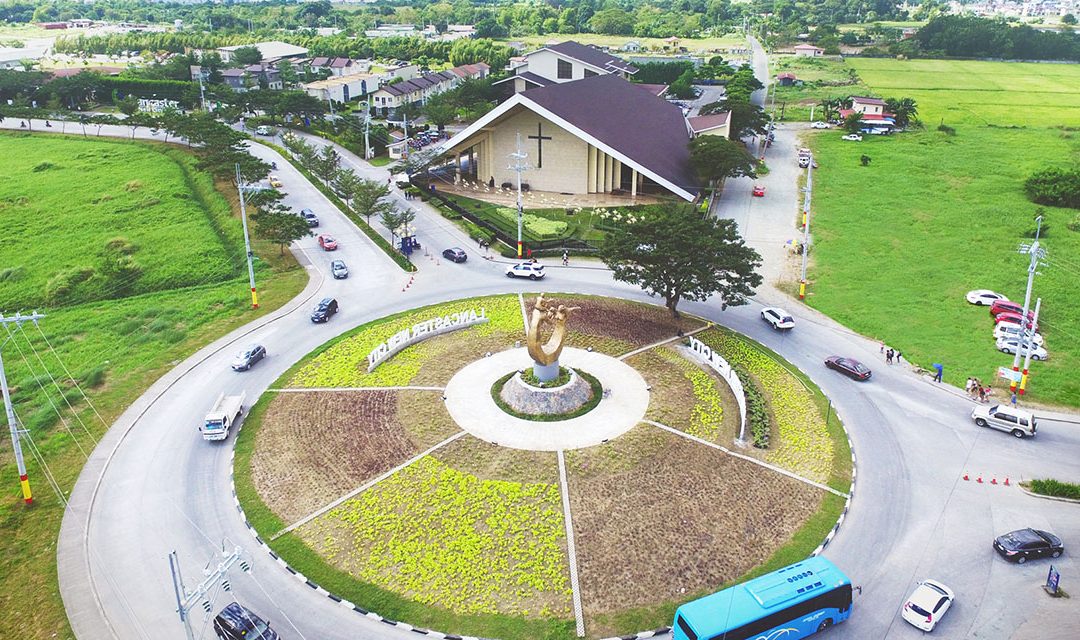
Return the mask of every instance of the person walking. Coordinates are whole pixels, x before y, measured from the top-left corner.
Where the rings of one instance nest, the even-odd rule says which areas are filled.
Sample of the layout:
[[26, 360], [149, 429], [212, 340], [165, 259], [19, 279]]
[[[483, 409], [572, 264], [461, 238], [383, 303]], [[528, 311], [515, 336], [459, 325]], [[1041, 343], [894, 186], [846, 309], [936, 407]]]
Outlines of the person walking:
[[562, 263], [564, 267], [569, 265], [568, 264], [569, 260], [568, 251], [564, 250], [562, 257]]
[[895, 355], [895, 360], [897, 364], [900, 364], [902, 359], [902, 354], [900, 350], [896, 350]]
[[979, 402], [986, 402], [986, 389], [982, 384], [981, 380], [975, 379], [974, 382], [975, 382], [976, 394]]
[[887, 364], [891, 365], [893, 361], [894, 351], [891, 347], [886, 352], [886, 360]]
[[935, 363], [931, 366], [935, 369], [935, 374], [933, 378], [933, 382], [941, 383], [943, 379], [943, 364]]
[[879, 353], [884, 353], [885, 351], [885, 344], [883, 340], [879, 340]]

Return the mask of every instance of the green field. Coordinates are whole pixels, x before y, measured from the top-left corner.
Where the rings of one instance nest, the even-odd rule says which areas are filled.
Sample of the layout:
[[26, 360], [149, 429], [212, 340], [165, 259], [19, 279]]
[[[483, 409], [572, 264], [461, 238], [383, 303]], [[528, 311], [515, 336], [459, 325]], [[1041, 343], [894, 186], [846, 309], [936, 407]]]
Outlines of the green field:
[[[31, 438], [23, 447], [36, 503], [30, 508], [23, 506], [9, 440], [0, 439], [0, 612], [0, 638], [72, 639], [57, 586], [55, 544], [64, 510], [33, 450], [38, 450], [62, 491], [70, 493], [87, 455], [114, 419], [157, 378], [203, 345], [291, 299], [306, 284], [307, 274], [288, 256], [280, 257], [277, 247], [256, 243], [261, 309], [251, 311], [246, 275], [237, 261], [243, 250], [239, 220], [233, 216], [235, 192], [218, 191], [210, 178], [194, 169], [194, 160], [186, 151], [171, 146], [47, 135], [0, 134], [0, 226], [0, 311], [6, 314], [35, 308], [46, 314], [38, 329], [28, 324], [4, 345], [5, 364], [17, 415]], [[104, 243], [120, 236], [138, 248], [129, 255], [141, 268], [139, 275], [118, 276], [105, 266]], [[45, 289], [56, 274], [74, 268], [93, 270], [85, 281], [72, 287], [70, 294], [50, 301]], [[53, 386], [49, 374], [56, 377], [62, 391]], [[67, 379], [61, 361], [78, 385]], [[83, 399], [84, 390], [97, 412]], [[45, 162], [53, 166], [34, 171]]]
[[874, 93], [884, 97], [912, 97], [918, 102], [920, 119], [934, 127], [942, 120], [949, 125], [966, 124], [1033, 127], [1080, 126], [1080, 65], [1027, 63], [936, 60], [902, 60], [879, 58], [848, 58], [847, 62]]
[[[932, 131], [868, 138], [860, 143], [843, 142], [836, 130], [809, 136], [822, 168], [814, 175], [815, 240], [810, 304], [857, 331], [900, 349], [908, 360], [928, 369], [935, 361], [945, 364], [945, 381], [960, 385], [969, 375], [990, 382], [999, 366], [1011, 366], [1012, 357], [995, 351], [991, 336], [992, 324], [986, 308], [970, 306], [963, 300], [967, 290], [985, 288], [1000, 291], [1015, 300], [1023, 300], [1027, 261], [1016, 249], [1034, 229], [1036, 206], [1023, 197], [1022, 180], [1032, 172], [1050, 164], [1065, 165], [1080, 154], [1080, 136], [1054, 129], [1007, 129], [972, 125], [957, 125], [955, 137]], [[1065, 227], [1079, 211], [1046, 207], [1044, 244], [1050, 258], [1035, 281], [1034, 295], [1044, 298], [1040, 319], [1051, 360], [1033, 363], [1030, 401], [1080, 406], [1080, 318], [1075, 301], [1076, 283], [1080, 281], [1080, 233]], [[859, 166], [862, 153], [872, 158], [869, 167]]]
[[[766, 109], [771, 113], [775, 107], [776, 119], [787, 121], [806, 121], [810, 119], [811, 108], [824, 99], [842, 98], [855, 94], [867, 93], [868, 89], [859, 79], [853, 67], [837, 56], [815, 58], [786, 55], [775, 55], [770, 58], [770, 71], [774, 84], [779, 73], [794, 73], [802, 84], [795, 86], [775, 86], [770, 89], [770, 99]], [[816, 111], [815, 119], [821, 119], [819, 107]]]

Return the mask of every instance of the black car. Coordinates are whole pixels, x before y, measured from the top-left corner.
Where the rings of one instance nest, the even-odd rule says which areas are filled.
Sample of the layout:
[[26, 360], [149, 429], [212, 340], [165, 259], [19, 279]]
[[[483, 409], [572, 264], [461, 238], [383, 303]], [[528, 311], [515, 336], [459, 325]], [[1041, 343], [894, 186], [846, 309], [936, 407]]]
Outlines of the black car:
[[311, 321], [314, 323], [322, 323], [327, 321], [335, 314], [339, 311], [339, 305], [335, 298], [325, 298], [316, 306], [311, 315]]
[[330, 267], [332, 274], [335, 279], [343, 279], [347, 278], [349, 274], [348, 269], [343, 260], [333, 260], [330, 265]]
[[443, 257], [456, 263], [464, 263], [467, 259], [467, 255], [465, 251], [458, 247], [445, 249], [442, 253]]
[[305, 208], [301, 210], [300, 214], [305, 220], [308, 223], [309, 227], [319, 227], [319, 220], [315, 213], [310, 209]]
[[1020, 564], [1024, 563], [1029, 559], [1045, 557], [1058, 558], [1063, 552], [1063, 543], [1061, 539], [1049, 532], [1027, 528], [1010, 532], [996, 538], [993, 544], [995, 550], [1005, 559]]
[[257, 344], [252, 344], [247, 347], [237, 355], [231, 366], [234, 371], [244, 371], [249, 369], [256, 363], [262, 359], [267, 355], [265, 348], [261, 345]]
[[214, 619], [213, 627], [217, 637], [223, 640], [279, 640], [278, 634], [270, 628], [269, 622], [265, 621], [245, 607], [234, 602], [226, 606]]
[[837, 356], [831, 356], [825, 360], [825, 367], [838, 371], [856, 380], [868, 380], [872, 375], [871, 370], [860, 362], [855, 359]]

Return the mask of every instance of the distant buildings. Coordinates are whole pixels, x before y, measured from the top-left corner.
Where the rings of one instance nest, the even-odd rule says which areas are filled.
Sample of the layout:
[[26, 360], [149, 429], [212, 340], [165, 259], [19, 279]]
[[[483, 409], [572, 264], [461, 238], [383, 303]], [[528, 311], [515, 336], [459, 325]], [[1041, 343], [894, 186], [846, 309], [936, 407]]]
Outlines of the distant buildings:
[[393, 116], [401, 106], [425, 101], [430, 97], [444, 92], [455, 87], [467, 79], [479, 79], [487, 77], [491, 69], [486, 63], [468, 64], [445, 71], [430, 73], [411, 79], [384, 85], [372, 94], [372, 107], [375, 114], [383, 116]]
[[612, 74], [627, 79], [639, 70], [625, 60], [598, 49], [572, 41], [566, 41], [547, 45], [524, 56], [512, 59], [510, 66], [514, 75], [497, 83], [511, 83], [516, 94], [532, 88], [546, 86], [594, 76]]
[[296, 59], [305, 57], [308, 52], [306, 48], [278, 41], [269, 41], [250, 44], [221, 47], [216, 50], [226, 64], [230, 62], [236, 50], [242, 48], [257, 47], [262, 57], [262, 62], [267, 63], [275, 62], [282, 59]]
[[343, 103], [361, 98], [375, 91], [380, 85], [380, 78], [371, 74], [358, 73], [342, 76], [333, 76], [327, 79], [303, 84], [303, 89], [307, 94], [322, 100], [331, 100], [335, 102]]
[[459, 25], [449, 24], [444, 32], [440, 33], [434, 25], [426, 25], [422, 29], [413, 24], [384, 24], [371, 29], [365, 30], [364, 35], [368, 38], [405, 37], [422, 37], [429, 40], [451, 41], [464, 38], [471, 38], [475, 36], [475, 27], [471, 25]]
[[807, 44], [795, 45], [794, 50], [795, 56], [800, 57], [819, 57], [824, 54], [824, 50], [816, 46]]

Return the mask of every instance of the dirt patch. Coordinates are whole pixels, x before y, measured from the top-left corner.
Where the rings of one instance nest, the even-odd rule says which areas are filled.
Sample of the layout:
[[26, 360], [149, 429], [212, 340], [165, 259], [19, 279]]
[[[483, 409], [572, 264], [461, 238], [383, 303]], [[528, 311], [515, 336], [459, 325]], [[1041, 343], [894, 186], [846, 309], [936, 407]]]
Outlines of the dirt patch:
[[440, 393], [434, 391], [400, 390], [396, 392], [397, 401], [396, 410], [396, 418], [408, 433], [410, 439], [416, 446], [418, 450], [425, 450], [444, 440], [460, 430], [446, 409]]
[[492, 444], [471, 436], [464, 437], [431, 454], [448, 466], [462, 472], [470, 474], [482, 480], [498, 480], [523, 483], [535, 483], [558, 484], [557, 458], [555, 452], [539, 452], [519, 450]]
[[[263, 500], [272, 511], [286, 522], [292, 522], [403, 462], [422, 450], [398, 420], [398, 392], [390, 391], [282, 393], [273, 399], [264, 416], [251, 460], [253, 482]], [[428, 392], [433, 401], [439, 399], [436, 393]]]
[[677, 428], [691, 421], [691, 412], [696, 400], [692, 383], [685, 375], [684, 368], [661, 356], [656, 348], [631, 357], [625, 360], [627, 364], [636, 369], [644, 378], [651, 388], [650, 402], [644, 418]]
[[[653, 443], [649, 457], [631, 468], [607, 462], [613, 457], [607, 450], [616, 443], [576, 452], [577, 464], [569, 472], [570, 498], [574, 521], [583, 606], [587, 617], [629, 608], [683, 600], [699, 592], [714, 589], [753, 568], [789, 539], [818, 508], [823, 493], [797, 481], [653, 427], [655, 433], [637, 443]], [[611, 634], [618, 630], [602, 628], [604, 623], [586, 619], [591, 634]], [[587, 462], [588, 474], [576, 471]]]
[[416, 375], [409, 383], [414, 386], [445, 386], [453, 375], [466, 365], [485, 356], [489, 352], [496, 353], [513, 347], [516, 340], [521, 340], [524, 345], [524, 333], [513, 335], [503, 332], [497, 332], [490, 334], [462, 331], [432, 338], [415, 347], [421, 350], [423, 362]]
[[[577, 335], [581, 339], [587, 336], [604, 336], [602, 344], [618, 344], [630, 346], [629, 350], [674, 337], [681, 330], [685, 333], [701, 326], [701, 321], [687, 317], [676, 319], [664, 308], [611, 298], [597, 298], [568, 295], [549, 298], [553, 303], [581, 307], [572, 314], [568, 323], [569, 333]], [[527, 308], [531, 309], [532, 299], [526, 298]], [[567, 341], [572, 347], [579, 345]], [[594, 345], [582, 344], [581, 348]]]

